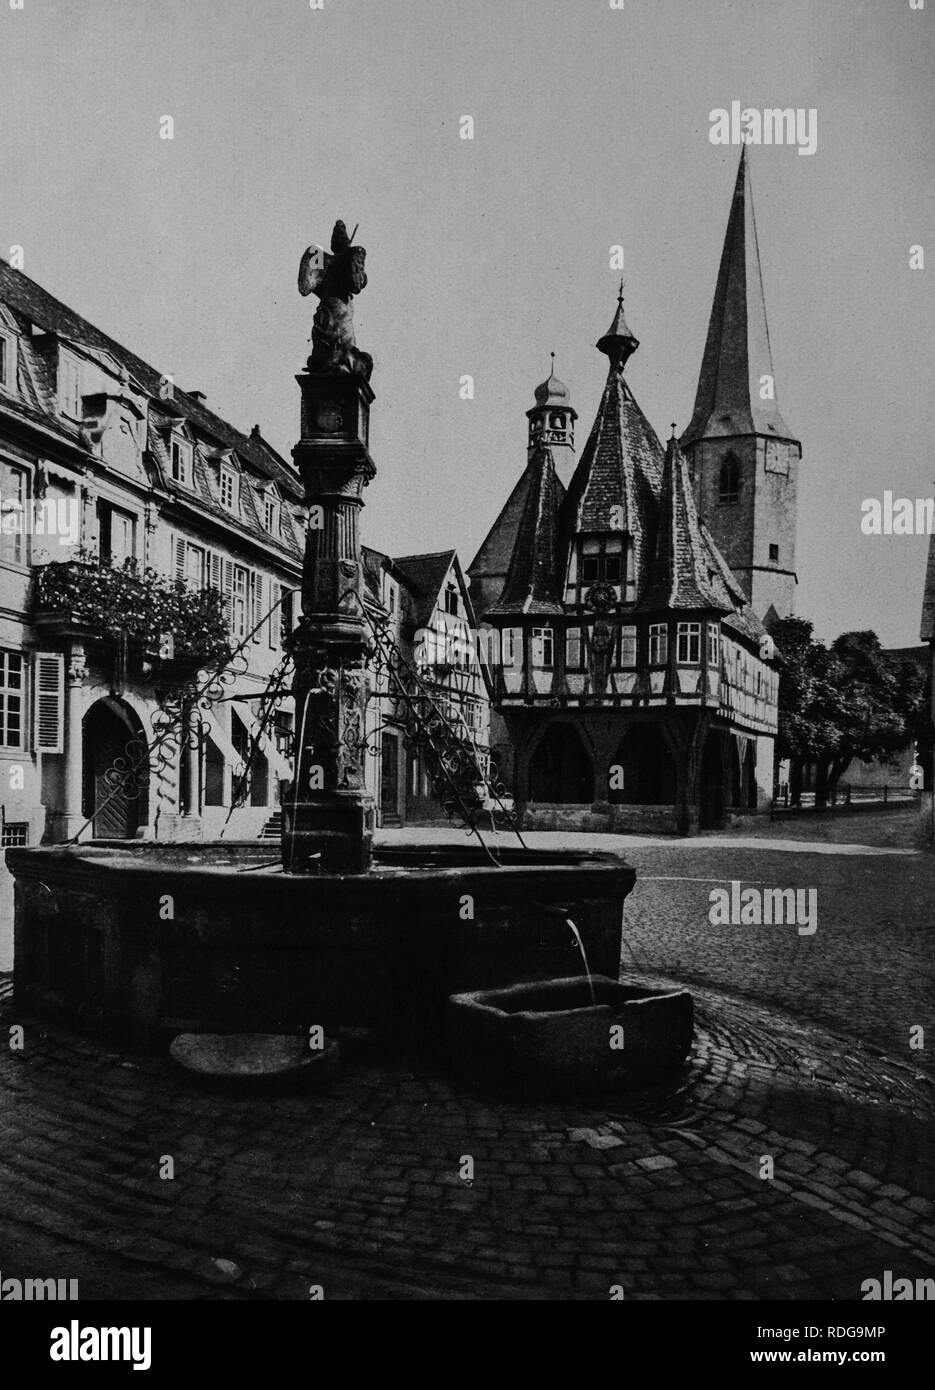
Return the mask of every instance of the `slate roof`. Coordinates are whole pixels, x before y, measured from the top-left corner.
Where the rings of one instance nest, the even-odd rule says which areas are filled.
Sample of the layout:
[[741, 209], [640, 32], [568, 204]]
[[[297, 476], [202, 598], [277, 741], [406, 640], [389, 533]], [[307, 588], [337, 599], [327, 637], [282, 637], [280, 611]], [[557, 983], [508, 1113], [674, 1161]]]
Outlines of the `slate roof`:
[[766, 632], [697, 512], [686, 459], [674, 435], [665, 450], [634, 397], [624, 375], [625, 362], [638, 345], [624, 320], [621, 294], [614, 322], [597, 346], [610, 358], [610, 369], [595, 421], [566, 496], [555, 474], [551, 451], [543, 447], [532, 457], [479, 554], [492, 574], [494, 557], [499, 565], [512, 529], [512, 548], [502, 596], [485, 610], [492, 617], [514, 614], [562, 614], [567, 555], [579, 536], [627, 533], [633, 544], [636, 603], [630, 611], [707, 611], [721, 614], [725, 628], [748, 641], [758, 641]]
[[[201, 400], [176, 388], [165, 402], [158, 397], [163, 375], [48, 293], [35, 282], [0, 259], [0, 303], [18, 331], [17, 396], [3, 396], [3, 405], [26, 420], [42, 424], [75, 446], [88, 448], [80, 425], [59, 413], [57, 398], [57, 337], [111, 371], [125, 369], [131, 391], [149, 398], [147, 448], [163, 489], [228, 525], [252, 533], [252, 538], [276, 544], [265, 528], [253, 490], [275, 483], [285, 503], [301, 504], [305, 496], [297, 470], [274, 450], [255, 427], [247, 436], [208, 409]], [[193, 442], [193, 489], [172, 481], [168, 451], [171, 424], [184, 419]], [[241, 510], [239, 515], [221, 506], [216, 476], [220, 456], [226, 454], [235, 470], [249, 479], [251, 486], [241, 488]], [[287, 504], [281, 508], [281, 545], [291, 553], [301, 552], [301, 535]], [[114, 394], [119, 394], [119, 381], [114, 380]]]
[[720, 567], [714, 563], [703, 535], [694, 500], [686, 459], [673, 435], [668, 442], [665, 457], [654, 552], [649, 582], [638, 604], [639, 611], [674, 609], [714, 610], [724, 613], [732, 611], [736, 604], [723, 579]]
[[560, 613], [564, 610], [561, 601], [559, 558], [559, 515], [563, 490], [556, 474], [551, 448], [539, 445], [530, 459], [524, 474], [526, 481], [524, 503], [518, 520], [515, 542], [505, 583], [500, 597], [486, 612], [491, 615], [513, 613]]
[[639, 594], [648, 583], [665, 451], [656, 434], [637, 403], [622, 371], [612, 364], [595, 421], [570, 484], [563, 508], [562, 537], [566, 548], [577, 535], [615, 531], [630, 532], [634, 548], [634, 574]]
[[930, 536], [924, 587], [920, 639], [924, 642], [930, 642], [935, 641], [935, 535]]
[[519, 520], [523, 510], [530, 479], [528, 468], [521, 475], [510, 494], [508, 499], [480, 547], [468, 570], [473, 580], [501, 577], [505, 579], [514, 547]]
[[747, 148], [743, 145], [716, 285], [692, 418], [681, 439], [683, 447], [699, 438], [759, 434], [786, 439], [793, 439], [775, 400], [760, 400], [760, 378], [767, 374], [775, 380], [768, 329], [755, 222]]

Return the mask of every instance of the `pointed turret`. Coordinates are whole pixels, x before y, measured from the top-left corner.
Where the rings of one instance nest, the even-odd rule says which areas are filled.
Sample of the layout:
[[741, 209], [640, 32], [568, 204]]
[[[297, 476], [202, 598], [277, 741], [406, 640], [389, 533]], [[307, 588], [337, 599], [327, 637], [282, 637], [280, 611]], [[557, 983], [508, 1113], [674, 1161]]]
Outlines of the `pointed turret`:
[[749, 165], [744, 145], [741, 154], [720, 265], [692, 418], [681, 440], [683, 447], [700, 438], [761, 434], [786, 439], [793, 438], [780, 413], [775, 396], [775, 382], [759, 256]]
[[625, 320], [624, 311], [623, 281], [621, 280], [615, 316], [609, 329], [597, 342], [596, 347], [610, 359], [612, 369], [622, 372], [628, 359], [639, 346], [639, 342], [631, 332]]
[[559, 614], [563, 612], [558, 587], [558, 516], [563, 494], [555, 472], [551, 449], [541, 445], [529, 461], [524, 499], [517, 526], [514, 546], [503, 590], [499, 598], [486, 612], [491, 616], [514, 613]]
[[569, 389], [555, 374], [553, 352], [549, 377], [534, 389], [535, 404], [526, 413], [528, 427], [527, 466], [520, 476], [469, 567], [472, 599], [478, 616], [482, 615], [501, 595], [516, 541], [518, 527], [525, 507], [530, 482], [535, 473], [528, 465], [544, 445], [551, 450], [559, 501], [564, 498], [566, 481], [574, 474], [574, 426], [578, 415], [572, 407]]
[[[632, 602], [642, 589], [649, 566], [664, 452], [658, 437], [636, 401], [624, 375], [625, 363], [639, 344], [624, 320], [622, 290], [611, 327], [596, 345], [611, 361], [606, 384], [593, 426], [568, 491], [563, 514], [562, 536], [569, 562], [566, 600], [582, 602], [593, 580], [589, 577], [596, 564], [584, 560], [585, 547], [590, 552], [598, 545], [597, 577], [603, 582], [623, 585], [620, 595], [622, 602]], [[609, 579], [618, 562], [611, 560], [609, 568], [604, 557], [612, 551], [623, 556], [621, 576]], [[615, 540], [611, 547], [599, 542], [601, 535]]]
[[651, 580], [638, 606], [641, 611], [698, 609], [728, 612], [739, 606], [725, 585], [721, 572], [714, 564], [698, 518], [686, 461], [675, 437], [673, 428], [673, 435], [668, 441], [663, 469], [662, 487]]

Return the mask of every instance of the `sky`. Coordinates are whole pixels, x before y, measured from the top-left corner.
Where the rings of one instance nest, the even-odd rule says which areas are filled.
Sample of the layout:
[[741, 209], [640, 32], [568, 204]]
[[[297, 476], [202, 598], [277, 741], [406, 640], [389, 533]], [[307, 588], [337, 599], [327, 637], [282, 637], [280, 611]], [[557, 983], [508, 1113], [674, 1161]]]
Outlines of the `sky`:
[[[862, 501], [883, 496], [929, 497], [935, 488], [935, 318], [931, 277], [935, 271], [935, 0], [919, 11], [898, 0], [623, 0], [440, 0], [274, 0], [22, 0], [22, 10], [0, 3], [0, 252], [22, 245], [25, 273], [245, 431], [254, 424], [286, 456], [298, 436], [300, 371], [316, 301], [299, 298], [295, 272], [307, 244], [326, 243], [339, 216], [367, 250], [368, 287], [355, 302], [358, 344], [375, 356], [371, 448], [379, 474], [365, 494], [363, 541], [393, 554], [456, 548], [467, 565], [525, 465], [526, 411], [555, 351], [557, 372], [571, 390], [582, 448], [599, 402], [607, 362], [593, 347], [613, 316], [619, 273], [610, 267], [610, 247], [624, 246], [627, 321], [642, 344], [626, 370], [637, 399], [662, 439], [690, 418], [739, 150], [709, 142], [709, 112], [739, 99], [744, 106], [816, 109], [818, 140], [813, 156], [784, 145], [751, 149], [751, 169], [779, 408], [804, 449], [799, 491], [797, 608], [826, 640], [849, 628], [873, 628], [887, 646], [917, 644], [927, 538], [861, 534]], [[931, 268], [910, 270], [910, 246], [923, 245]], [[462, 115], [474, 117], [474, 140], [459, 138]], [[460, 379], [474, 377], [474, 400], [460, 399]], [[173, 117], [173, 139], [160, 139], [163, 116]]]

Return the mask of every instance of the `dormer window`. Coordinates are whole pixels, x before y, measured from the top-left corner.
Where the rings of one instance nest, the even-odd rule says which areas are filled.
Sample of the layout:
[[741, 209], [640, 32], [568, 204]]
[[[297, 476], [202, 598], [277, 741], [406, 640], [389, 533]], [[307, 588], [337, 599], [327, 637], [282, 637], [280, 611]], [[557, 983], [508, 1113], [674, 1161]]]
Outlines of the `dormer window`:
[[222, 466], [219, 477], [220, 497], [221, 505], [226, 509], [233, 512], [236, 508], [236, 503], [238, 495], [238, 479], [236, 474], [232, 469]]
[[267, 532], [277, 538], [280, 532], [280, 507], [278, 499], [274, 495], [267, 494], [263, 500], [263, 512], [264, 526]]
[[16, 358], [17, 340], [15, 335], [4, 331], [0, 331], [0, 389], [11, 392], [15, 391], [16, 385]]
[[75, 357], [64, 351], [60, 351], [58, 371], [58, 385], [59, 407], [62, 413], [75, 420], [83, 419], [80, 365]]
[[182, 438], [174, 437], [171, 442], [171, 474], [173, 481], [187, 487], [192, 486], [192, 459], [193, 453], [191, 444]]
[[577, 572], [573, 563], [569, 576], [568, 602], [585, 602], [589, 589], [598, 584], [614, 588], [617, 601], [629, 603], [635, 601], [636, 593], [633, 546], [624, 532], [603, 536], [585, 537], [580, 541], [577, 556]]

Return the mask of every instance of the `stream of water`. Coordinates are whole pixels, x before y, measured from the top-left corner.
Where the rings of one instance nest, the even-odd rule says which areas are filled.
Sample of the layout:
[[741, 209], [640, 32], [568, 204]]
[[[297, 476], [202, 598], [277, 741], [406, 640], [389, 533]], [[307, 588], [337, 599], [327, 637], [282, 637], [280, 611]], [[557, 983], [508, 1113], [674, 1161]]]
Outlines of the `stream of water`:
[[588, 985], [591, 998], [592, 1006], [597, 1004], [591, 973], [583, 941], [579, 931], [575, 923], [568, 917], [566, 921], [573, 934], [573, 936], [581, 955], [588, 981]]

